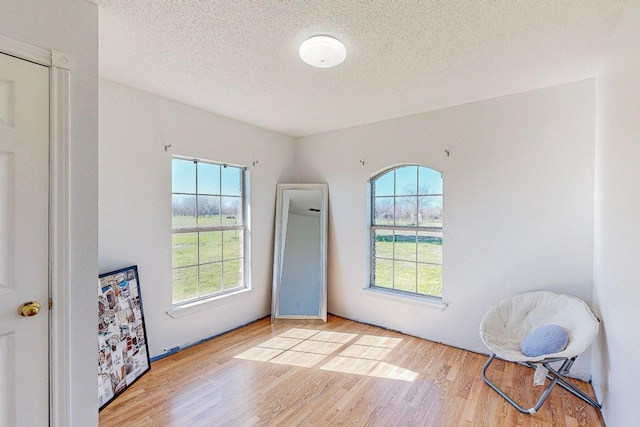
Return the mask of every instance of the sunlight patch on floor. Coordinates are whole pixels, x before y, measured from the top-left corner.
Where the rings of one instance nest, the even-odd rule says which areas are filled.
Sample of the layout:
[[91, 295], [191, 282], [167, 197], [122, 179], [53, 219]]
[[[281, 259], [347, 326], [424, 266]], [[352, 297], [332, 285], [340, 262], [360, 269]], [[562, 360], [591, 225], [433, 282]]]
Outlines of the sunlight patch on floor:
[[310, 338], [315, 335], [321, 331], [310, 329], [293, 328], [289, 330], [280, 334], [279, 337], [284, 337], [300, 339], [306, 339]]
[[384, 362], [348, 357], [336, 356], [319, 369], [344, 373], [361, 375], [398, 380], [409, 381], [413, 382], [417, 379], [419, 374], [413, 371], [406, 369]]
[[272, 363], [283, 364], [304, 367], [310, 368], [315, 366], [327, 357], [323, 354], [318, 354], [289, 350], [277, 356], [268, 362]]
[[354, 344], [346, 348], [346, 349], [339, 353], [340, 356], [365, 359], [380, 360], [384, 359], [392, 350], [392, 349], [376, 347], [366, 346]]
[[[319, 369], [329, 371], [406, 381], [415, 381], [419, 374], [415, 372], [383, 361], [403, 339], [397, 338], [367, 335], [358, 336], [358, 334], [298, 328], [292, 328], [234, 357], [240, 359], [311, 368], [315, 367], [325, 362]], [[353, 344], [346, 345], [358, 338]]]
[[309, 340], [306, 340], [295, 346], [292, 350], [299, 351], [328, 355], [333, 353], [339, 349], [343, 347], [343, 344], [337, 343], [321, 342]]
[[302, 339], [296, 339], [277, 336], [259, 345], [259, 347], [277, 349], [281, 349], [285, 350], [289, 349], [302, 342]]
[[267, 362], [280, 354], [284, 352], [284, 350], [278, 349], [274, 349], [258, 347], [254, 347], [234, 357], [236, 358], [265, 362]]

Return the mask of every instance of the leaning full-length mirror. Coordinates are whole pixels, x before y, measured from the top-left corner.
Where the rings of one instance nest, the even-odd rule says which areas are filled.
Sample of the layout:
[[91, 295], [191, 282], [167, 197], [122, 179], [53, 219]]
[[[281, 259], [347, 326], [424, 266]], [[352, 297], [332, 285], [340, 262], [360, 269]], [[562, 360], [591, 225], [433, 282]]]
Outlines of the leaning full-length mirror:
[[327, 184], [278, 184], [277, 193], [273, 277], [272, 312], [271, 316], [272, 322], [278, 319], [319, 319], [326, 322], [327, 304], [326, 256], [327, 240], [327, 212], [328, 190]]

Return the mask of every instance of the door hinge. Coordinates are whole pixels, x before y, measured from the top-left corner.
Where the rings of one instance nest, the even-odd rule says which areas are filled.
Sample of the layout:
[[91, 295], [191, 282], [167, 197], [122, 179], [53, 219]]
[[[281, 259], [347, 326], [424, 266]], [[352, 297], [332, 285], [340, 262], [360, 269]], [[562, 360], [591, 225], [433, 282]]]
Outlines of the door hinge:
[[48, 309], [51, 310], [53, 305], [53, 303], [52, 298], [49, 298], [48, 301]]

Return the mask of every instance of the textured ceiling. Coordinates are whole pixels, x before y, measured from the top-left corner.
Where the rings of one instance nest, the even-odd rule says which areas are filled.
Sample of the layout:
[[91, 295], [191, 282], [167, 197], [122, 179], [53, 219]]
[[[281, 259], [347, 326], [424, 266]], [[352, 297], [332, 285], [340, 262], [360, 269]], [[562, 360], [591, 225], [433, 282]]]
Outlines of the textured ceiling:
[[[594, 76], [623, 3], [616, 0], [444, 0], [435, 1], [329, 0], [287, 1], [100, 0], [100, 72], [103, 77], [154, 93], [222, 115], [295, 137], [319, 133], [584, 79]], [[297, 53], [300, 43], [314, 34], [326, 34], [340, 39], [347, 46], [347, 60], [342, 64], [332, 69], [316, 69], [302, 62]]]

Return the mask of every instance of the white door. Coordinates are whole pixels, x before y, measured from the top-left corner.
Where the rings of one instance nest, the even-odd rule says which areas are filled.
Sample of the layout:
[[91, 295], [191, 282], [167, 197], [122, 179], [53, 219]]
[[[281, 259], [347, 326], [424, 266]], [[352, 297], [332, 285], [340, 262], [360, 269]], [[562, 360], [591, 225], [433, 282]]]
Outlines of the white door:
[[[49, 386], [48, 349], [49, 313], [48, 306], [49, 284], [48, 254], [49, 140], [49, 68], [0, 53], [0, 426], [47, 426], [49, 422]], [[19, 308], [24, 302], [33, 302], [19, 315]], [[34, 315], [36, 302], [41, 305], [39, 313]]]

